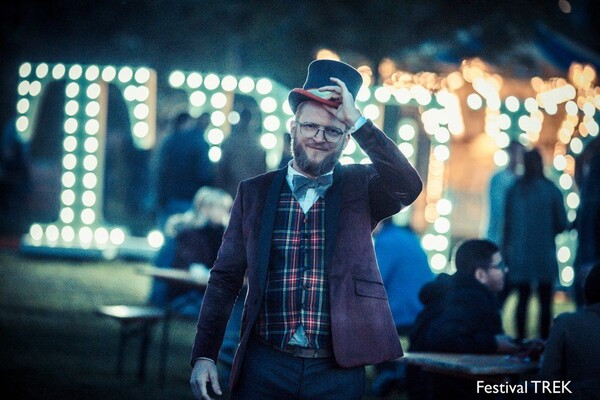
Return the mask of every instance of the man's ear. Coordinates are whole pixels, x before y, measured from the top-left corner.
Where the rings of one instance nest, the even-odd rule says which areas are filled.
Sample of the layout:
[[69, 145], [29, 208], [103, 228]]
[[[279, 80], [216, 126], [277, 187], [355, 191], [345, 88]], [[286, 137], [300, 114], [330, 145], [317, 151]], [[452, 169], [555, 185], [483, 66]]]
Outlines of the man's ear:
[[475, 271], [474, 276], [476, 280], [483, 284], [486, 284], [488, 279], [487, 280], [488, 277], [486, 271], [482, 268], [477, 268]]

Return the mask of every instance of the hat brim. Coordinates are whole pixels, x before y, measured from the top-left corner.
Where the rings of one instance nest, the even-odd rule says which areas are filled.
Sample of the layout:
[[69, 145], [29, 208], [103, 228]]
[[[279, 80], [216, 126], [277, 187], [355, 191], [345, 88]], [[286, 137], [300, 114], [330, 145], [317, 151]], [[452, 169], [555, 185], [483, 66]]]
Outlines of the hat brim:
[[298, 88], [291, 90], [288, 96], [288, 101], [291, 109], [295, 114], [299, 104], [304, 101], [311, 101], [316, 102], [333, 107], [337, 108], [340, 104], [340, 102], [324, 98], [319, 95], [323, 93], [322, 95], [324, 96], [328, 95], [324, 92], [320, 92], [316, 89], [309, 90]]

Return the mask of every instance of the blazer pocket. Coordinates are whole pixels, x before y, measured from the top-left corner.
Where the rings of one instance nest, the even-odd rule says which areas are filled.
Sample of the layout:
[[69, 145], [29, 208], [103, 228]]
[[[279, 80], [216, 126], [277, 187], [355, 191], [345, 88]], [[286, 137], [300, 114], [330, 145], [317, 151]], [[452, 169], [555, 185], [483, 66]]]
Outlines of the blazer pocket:
[[369, 297], [387, 300], [387, 295], [383, 284], [378, 282], [363, 280], [359, 279], [355, 279], [355, 293], [360, 296]]

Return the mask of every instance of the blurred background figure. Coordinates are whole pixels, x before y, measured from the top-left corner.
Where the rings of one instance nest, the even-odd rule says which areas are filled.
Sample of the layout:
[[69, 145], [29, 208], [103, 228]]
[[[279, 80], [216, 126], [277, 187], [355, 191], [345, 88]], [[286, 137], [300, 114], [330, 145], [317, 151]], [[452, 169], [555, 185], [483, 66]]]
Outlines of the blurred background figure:
[[[228, 220], [233, 198], [222, 189], [206, 186], [198, 190], [193, 201], [194, 206], [192, 211], [171, 217], [168, 223], [169, 229], [175, 232], [174, 241], [174, 254], [172, 267], [177, 269], [188, 270], [194, 274], [198, 274], [207, 278], [209, 271], [217, 257], [217, 255]], [[170, 285], [168, 295], [168, 301], [174, 303], [175, 309], [180, 309], [180, 313], [195, 318], [199, 313], [202, 296], [200, 292]], [[182, 307], [177, 307], [177, 302], [181, 303]]]
[[[425, 284], [419, 293], [419, 300], [423, 305], [423, 309], [418, 315], [409, 334], [409, 344], [408, 351], [427, 351], [429, 348], [426, 338], [426, 334], [434, 320], [440, 316], [444, 305], [444, 297], [448, 290], [451, 275], [444, 273], [439, 273], [434, 280]], [[406, 366], [406, 388], [409, 400], [431, 400], [433, 393], [431, 383], [432, 375], [415, 366]]]
[[394, 223], [391, 217], [382, 221], [374, 232], [374, 243], [377, 260], [388, 297], [393, 316], [399, 335], [407, 335], [423, 306], [419, 300], [419, 292], [424, 285], [433, 279], [434, 275], [430, 268], [426, 254], [421, 246], [419, 238], [409, 226], [400, 226]]
[[508, 157], [508, 163], [506, 167], [500, 170], [493, 175], [490, 180], [488, 190], [488, 219], [485, 237], [497, 245], [501, 247], [503, 239], [505, 204], [506, 196], [509, 189], [516, 181], [518, 177], [522, 174], [523, 162], [523, 156], [526, 150], [524, 146], [520, 143], [512, 140], [506, 150]]
[[24, 222], [25, 207], [30, 187], [30, 168], [28, 148], [18, 135], [15, 124], [15, 120], [11, 119], [5, 126], [2, 132], [2, 136], [0, 142], [0, 223], [1, 229], [0, 233], [21, 234], [24, 228]]
[[[428, 262], [428, 258], [421, 245], [418, 237], [409, 226], [402, 226], [396, 225], [391, 217], [381, 221], [374, 233], [374, 244], [377, 260], [398, 334], [402, 336], [407, 336], [418, 314], [424, 306], [419, 299], [419, 292], [423, 286], [434, 278]], [[382, 396], [394, 389], [398, 390], [404, 388], [405, 372], [405, 365], [397, 362], [391, 362], [377, 365], [376, 370], [377, 375], [372, 384], [371, 391], [375, 396]]]
[[539, 330], [542, 339], [547, 339], [552, 318], [553, 287], [558, 277], [555, 237], [567, 228], [567, 219], [561, 191], [557, 186], [544, 176], [542, 157], [536, 148], [524, 154], [524, 174], [509, 190], [506, 200], [505, 223], [503, 249], [509, 269], [508, 280], [511, 289], [516, 288], [518, 292], [518, 301], [516, 315], [517, 334], [519, 339], [526, 339], [526, 324], [529, 301], [533, 288], [537, 290], [540, 306]]
[[[523, 159], [526, 148], [519, 142], [515, 141], [511, 141], [506, 149], [508, 157], [508, 163], [505, 168], [498, 171], [494, 174], [490, 180], [488, 190], [488, 218], [484, 236], [485, 237], [496, 244], [505, 258], [503, 251], [503, 242], [506, 200], [507, 192], [512, 186], [523, 172]], [[510, 285], [506, 283], [503, 291], [498, 294], [498, 304], [501, 309], [510, 292]]]
[[243, 180], [262, 174], [267, 171], [266, 158], [266, 151], [260, 142], [260, 136], [262, 125], [261, 113], [258, 105], [253, 98], [243, 95], [236, 95], [234, 102], [234, 108], [239, 114], [239, 122], [232, 125], [231, 134], [222, 142], [222, 156], [218, 166], [217, 177], [217, 186], [222, 188], [234, 197], [237, 191], [238, 184]]
[[208, 156], [209, 146], [204, 139], [204, 132], [211, 120], [208, 113], [203, 114], [196, 120], [187, 113], [181, 113], [175, 118], [173, 130], [159, 145], [157, 149], [156, 171], [153, 175], [155, 179], [157, 224], [159, 229], [164, 230], [166, 222], [171, 215], [187, 212], [192, 207], [192, 201], [197, 190], [206, 185], [212, 185], [214, 180], [214, 171]]
[[577, 231], [578, 243], [574, 264], [575, 274], [574, 290], [576, 303], [579, 308], [584, 304], [583, 283], [588, 272], [593, 264], [600, 262], [600, 135], [588, 145], [577, 159], [575, 173], [575, 180], [579, 190], [580, 200], [574, 227]]
[[[516, 353], [521, 349], [513, 339], [504, 334], [496, 296], [503, 288], [506, 270], [498, 247], [490, 240], [470, 239], [460, 243], [455, 247], [452, 259], [457, 272], [452, 275], [440, 274], [436, 280], [424, 286], [420, 295], [426, 305], [417, 318], [415, 326], [410, 335], [410, 351], [424, 351], [485, 354], [500, 353]], [[409, 399], [462, 399], [477, 398], [472, 380], [426, 373], [415, 367], [406, 369]]]
[[[209, 271], [216, 258], [223, 234], [228, 221], [232, 200], [231, 196], [221, 189], [209, 186], [204, 186], [197, 191], [193, 201], [193, 208], [184, 213], [174, 215], [169, 218], [165, 230], [165, 242], [153, 262], [157, 267], [199, 271], [203, 268]], [[171, 287], [159, 279], [154, 279], [148, 302], [152, 305], [162, 307], [182, 296], [180, 303], [188, 299], [191, 309], [182, 310], [181, 313], [195, 317], [198, 315], [202, 297], [200, 292], [195, 291], [183, 290], [177, 287]], [[191, 297], [195, 297], [196, 301], [191, 301]]]
[[545, 380], [572, 381], [568, 388], [574, 392], [568, 398], [579, 399], [600, 399], [600, 343], [597, 339], [600, 331], [600, 263], [596, 263], [590, 271], [586, 278], [584, 285], [584, 295], [586, 307], [578, 310], [573, 313], [565, 313], [556, 318], [549, 336], [541, 365], [540, 378]]

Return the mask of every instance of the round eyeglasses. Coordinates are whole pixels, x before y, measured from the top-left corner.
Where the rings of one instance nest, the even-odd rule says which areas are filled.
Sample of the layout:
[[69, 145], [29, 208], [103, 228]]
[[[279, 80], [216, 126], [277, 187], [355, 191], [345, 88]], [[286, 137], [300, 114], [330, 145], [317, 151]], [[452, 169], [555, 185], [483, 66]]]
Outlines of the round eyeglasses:
[[331, 143], [335, 143], [339, 141], [344, 135], [344, 131], [339, 128], [319, 125], [311, 122], [307, 122], [303, 123], [296, 120], [295, 122], [299, 125], [300, 129], [300, 133], [307, 138], [312, 138], [316, 137], [319, 131], [322, 131], [324, 136], [325, 141]]

